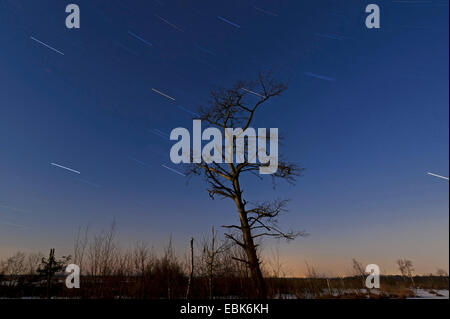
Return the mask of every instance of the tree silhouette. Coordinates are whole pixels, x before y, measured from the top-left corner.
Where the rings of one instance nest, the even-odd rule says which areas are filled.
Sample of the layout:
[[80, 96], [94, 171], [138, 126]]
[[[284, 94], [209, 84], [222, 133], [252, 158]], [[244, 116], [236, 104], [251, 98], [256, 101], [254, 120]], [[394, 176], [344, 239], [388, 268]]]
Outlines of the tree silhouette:
[[50, 251], [48, 258], [43, 257], [41, 263], [38, 268], [37, 272], [45, 277], [47, 282], [47, 298], [51, 299], [50, 298], [51, 281], [54, 274], [62, 271], [66, 266], [71, 257], [69, 256], [62, 256], [62, 260], [56, 260], [54, 253], [55, 253], [55, 249], [53, 247]]
[[[211, 198], [219, 197], [232, 199], [236, 206], [240, 221], [239, 225], [226, 225], [222, 226], [229, 230], [225, 235], [244, 250], [246, 258], [239, 260], [248, 266], [256, 289], [255, 296], [259, 298], [267, 298], [266, 288], [259, 261], [256, 239], [263, 237], [274, 237], [292, 240], [298, 236], [307, 235], [303, 232], [291, 231], [285, 232], [278, 227], [277, 218], [285, 208], [288, 201], [284, 200], [269, 201], [258, 203], [251, 203], [244, 199], [241, 178], [246, 175], [252, 174], [261, 179], [260, 168], [268, 168], [266, 164], [249, 160], [249, 152], [246, 152], [242, 163], [219, 163], [215, 161], [206, 161], [203, 157], [200, 163], [192, 163], [189, 173], [204, 176], [208, 185], [208, 191]], [[210, 126], [225, 130], [227, 128], [242, 128], [243, 133], [253, 124], [256, 114], [264, 103], [273, 97], [278, 96], [286, 89], [285, 85], [274, 80], [270, 74], [259, 74], [257, 81], [251, 82], [239, 82], [229, 89], [220, 88], [211, 92], [212, 99], [207, 107], [202, 107], [199, 112], [199, 119], [207, 122]], [[282, 179], [293, 183], [302, 170], [295, 165], [280, 159], [278, 163], [278, 170], [270, 176], [274, 179]], [[244, 145], [238, 144], [234, 138], [232, 143], [233, 155], [238, 148], [249, 149], [249, 140], [244, 138]], [[225, 159], [226, 146], [222, 146], [220, 150], [214, 149]], [[257, 102], [251, 102], [251, 98], [257, 97]], [[265, 144], [267, 136], [264, 136]], [[260, 141], [258, 136], [258, 148]]]
[[414, 270], [412, 261], [405, 259], [399, 259], [398, 261], [397, 259], [397, 264], [401, 273], [404, 278], [408, 277], [410, 280], [412, 284], [413, 288], [415, 288], [415, 284], [413, 274]]

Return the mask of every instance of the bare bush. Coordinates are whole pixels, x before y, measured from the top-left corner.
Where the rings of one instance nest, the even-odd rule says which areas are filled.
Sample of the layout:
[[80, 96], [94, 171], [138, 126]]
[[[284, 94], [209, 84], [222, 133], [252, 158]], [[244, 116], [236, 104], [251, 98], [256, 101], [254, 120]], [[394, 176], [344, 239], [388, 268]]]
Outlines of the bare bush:
[[404, 278], [409, 278], [411, 282], [413, 288], [415, 288], [415, 284], [413, 274], [414, 269], [413, 266], [412, 261], [405, 259], [399, 259], [398, 261], [397, 259], [397, 264], [401, 273]]
[[37, 274], [37, 270], [44, 256], [41, 252], [37, 252], [39, 253], [30, 253], [27, 257], [26, 265], [27, 267], [27, 271], [26, 271], [28, 275], [35, 275]]

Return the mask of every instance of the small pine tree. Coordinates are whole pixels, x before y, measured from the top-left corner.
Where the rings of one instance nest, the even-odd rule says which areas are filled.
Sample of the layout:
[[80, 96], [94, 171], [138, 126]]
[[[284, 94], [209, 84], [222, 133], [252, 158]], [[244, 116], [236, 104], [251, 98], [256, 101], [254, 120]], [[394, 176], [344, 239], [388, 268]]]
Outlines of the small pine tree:
[[62, 271], [66, 266], [68, 262], [71, 258], [70, 256], [62, 256], [62, 259], [56, 261], [55, 254], [55, 250], [56, 249], [52, 248], [47, 259], [43, 256], [41, 263], [38, 268], [37, 271], [40, 275], [45, 276], [47, 283], [47, 298], [50, 299], [51, 281], [54, 274]]

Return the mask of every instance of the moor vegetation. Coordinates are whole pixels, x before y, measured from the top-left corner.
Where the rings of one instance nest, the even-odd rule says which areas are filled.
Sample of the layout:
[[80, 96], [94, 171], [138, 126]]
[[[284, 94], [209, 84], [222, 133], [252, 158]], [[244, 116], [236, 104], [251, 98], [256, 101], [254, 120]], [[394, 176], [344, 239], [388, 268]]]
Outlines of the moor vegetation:
[[[189, 163], [188, 176], [202, 176], [206, 183], [209, 197], [229, 200], [235, 204], [235, 224], [221, 226], [225, 231], [219, 239], [213, 227], [210, 237], [202, 240], [191, 238], [184, 258], [175, 253], [171, 240], [159, 254], [145, 243], [138, 243], [127, 249], [120, 248], [115, 239], [115, 227], [90, 238], [86, 229], [77, 234], [72, 255], [57, 258], [53, 248], [46, 259], [43, 254], [30, 254], [18, 253], [0, 262], [0, 297], [17, 298], [23, 297], [177, 299], [249, 298], [400, 298], [413, 297], [418, 289], [425, 288], [439, 294], [437, 290], [448, 289], [448, 273], [440, 270], [436, 275], [416, 276], [411, 260], [399, 259], [397, 263], [400, 276], [382, 276], [380, 289], [365, 289], [365, 269], [359, 261], [353, 260], [353, 275], [344, 277], [329, 277], [318, 273], [308, 264], [305, 278], [290, 278], [283, 272], [279, 256], [270, 262], [261, 257], [261, 243], [266, 238], [275, 238], [289, 241], [308, 234], [295, 229], [283, 230], [277, 221], [286, 210], [287, 200], [250, 199], [245, 184], [249, 177], [261, 179], [268, 174], [274, 183], [279, 180], [293, 184], [303, 169], [283, 158], [278, 159], [278, 129], [258, 132], [257, 150], [255, 131], [252, 127], [264, 108], [272, 106], [271, 102], [282, 94], [288, 87], [273, 79], [270, 74], [262, 74], [253, 82], [240, 81], [230, 88], [220, 88], [212, 91], [209, 103], [200, 109], [196, 120], [204, 121], [212, 128], [225, 131], [228, 143], [210, 150], [215, 154], [199, 155], [199, 150], [187, 151], [184, 163]], [[67, 274], [63, 273], [68, 264], [76, 264], [81, 271], [80, 288], [67, 289], [65, 282]], [[276, 155], [267, 154], [267, 139]], [[231, 158], [236, 153], [236, 164]], [[256, 153], [262, 159], [255, 161]], [[276, 164], [273, 172], [272, 161]]]
[[[78, 234], [75, 241], [73, 255], [57, 258], [53, 249], [47, 258], [42, 254], [30, 254], [18, 253], [0, 262], [0, 298], [100, 298], [115, 299], [119, 298], [148, 299], [193, 299], [254, 298], [254, 288], [250, 270], [239, 260], [246, 255], [239, 246], [233, 245], [225, 238], [219, 239], [213, 229], [211, 236], [200, 241], [192, 240], [192, 246], [188, 245], [185, 258], [175, 253], [171, 240], [159, 255], [145, 243], [137, 243], [129, 249], [120, 249], [115, 239], [115, 229], [113, 225], [110, 230], [89, 238], [86, 230]], [[360, 264], [355, 259], [353, 263], [354, 275], [343, 277], [328, 277], [319, 273], [312, 267], [307, 264], [307, 272], [304, 278], [290, 278], [285, 274], [279, 261], [275, 258], [271, 262], [263, 263], [261, 267], [269, 298], [285, 299], [322, 298], [400, 298], [414, 297], [416, 289], [426, 289], [437, 296], [440, 290], [448, 289], [448, 274], [443, 270], [438, 270], [435, 275], [418, 276], [413, 274], [412, 262], [408, 261], [410, 268], [400, 275], [381, 276], [381, 288], [367, 291], [358, 269]], [[69, 263], [75, 263], [81, 267], [80, 289], [68, 289], [65, 284], [67, 275], [62, 268]], [[398, 263], [403, 267], [406, 260]]]

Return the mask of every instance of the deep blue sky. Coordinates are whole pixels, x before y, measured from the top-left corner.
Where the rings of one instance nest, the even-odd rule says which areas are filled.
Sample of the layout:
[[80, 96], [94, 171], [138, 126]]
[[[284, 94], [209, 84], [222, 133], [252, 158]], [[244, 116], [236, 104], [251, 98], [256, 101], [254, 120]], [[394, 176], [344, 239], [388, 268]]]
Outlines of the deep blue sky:
[[[182, 170], [169, 161], [171, 142], [153, 133], [155, 129], [168, 133], [177, 126], [191, 127], [191, 115], [178, 106], [194, 111], [208, 100], [209, 91], [216, 85], [228, 86], [237, 80], [253, 80], [259, 72], [272, 69], [278, 79], [286, 82], [289, 88], [282, 96], [268, 104], [258, 116], [258, 127], [278, 127], [286, 139], [280, 153], [305, 167], [304, 175], [295, 186], [281, 184], [274, 192], [270, 182], [249, 182], [247, 193], [251, 200], [283, 197], [291, 198], [290, 213], [282, 219], [282, 224], [311, 232], [310, 237], [281, 248], [293, 271], [298, 273], [306, 259], [325, 271], [344, 271], [353, 256], [367, 263], [377, 263], [392, 272], [396, 258], [405, 257], [414, 260], [418, 271], [434, 271], [436, 267], [448, 268], [448, 182], [425, 174], [429, 171], [448, 177], [449, 151], [449, 84], [448, 1], [438, 0], [419, 4], [384, 1], [262, 1], [76, 0], [81, 10], [81, 30], [68, 30], [64, 26], [66, 1], [38, 1], [0, 0], [0, 257], [17, 250], [70, 250], [77, 227], [89, 225], [93, 229], [105, 228], [115, 218], [120, 238], [125, 246], [137, 240], [145, 240], [157, 247], [166, 242], [171, 234], [182, 252], [190, 235], [200, 239], [212, 226], [236, 221], [232, 203], [209, 200], [202, 178], [186, 184], [185, 179], [160, 165]], [[365, 29], [365, 5], [376, 2], [381, 8], [381, 30]], [[81, 171], [80, 175], [51, 166], [52, 161]], [[30, 39], [36, 38], [64, 53], [59, 54]], [[153, 87], [175, 98], [175, 102], [153, 92]], [[131, 36], [129, 31], [152, 43], [152, 47]], [[221, 21], [218, 15], [238, 24], [240, 29]]]

